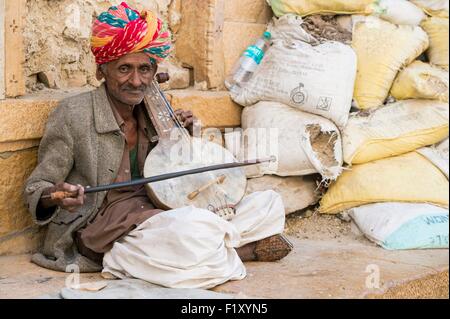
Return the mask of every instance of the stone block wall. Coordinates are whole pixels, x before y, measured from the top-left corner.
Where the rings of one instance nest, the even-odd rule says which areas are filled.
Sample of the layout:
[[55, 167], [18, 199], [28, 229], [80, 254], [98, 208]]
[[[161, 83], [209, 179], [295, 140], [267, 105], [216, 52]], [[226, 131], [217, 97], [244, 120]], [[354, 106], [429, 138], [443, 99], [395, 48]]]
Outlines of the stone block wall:
[[42, 230], [34, 225], [22, 199], [22, 189], [25, 181], [36, 165], [39, 140], [42, 136], [48, 115], [56, 105], [58, 101], [42, 101], [7, 99], [0, 102], [0, 231], [0, 255], [22, 253], [36, 250], [41, 241]]
[[180, 20], [176, 22], [176, 40], [177, 47], [176, 56], [185, 65], [193, 68], [194, 78], [198, 88], [205, 89], [224, 89], [224, 79], [230, 72], [234, 64], [246, 47], [252, 43], [263, 34], [272, 15], [271, 9], [264, 0], [206, 0], [202, 1], [190, 0], [184, 0], [170, 7], [170, 16], [181, 16]]
[[[123, 1], [117, 0], [108, 1], [90, 0], [27, 0], [26, 4], [27, 12], [25, 22], [23, 39], [25, 47], [25, 62], [24, 66], [27, 92], [40, 91], [46, 87], [53, 88], [81, 87], [87, 85], [98, 86], [98, 82], [95, 78], [95, 62], [90, 50], [90, 29], [94, 18], [113, 5], [118, 5]], [[156, 11], [162, 18], [167, 19], [169, 0], [130, 0], [126, 2], [139, 10], [144, 7]]]
[[[89, 47], [90, 28], [94, 17], [112, 5], [119, 5], [122, 0], [0, 0], [0, 46], [6, 50], [0, 50], [0, 255], [17, 254], [36, 251], [42, 240], [45, 230], [34, 225], [22, 199], [23, 184], [36, 165], [39, 142], [43, 134], [49, 113], [57, 106], [58, 101], [67, 96], [93, 89], [99, 84], [95, 78], [95, 63]], [[129, 4], [140, 9], [145, 7], [155, 11], [168, 22], [174, 37], [174, 52], [169, 60], [160, 65], [159, 71], [169, 72], [172, 80], [162, 85], [174, 107], [194, 110], [206, 130], [240, 126], [241, 107], [232, 102], [227, 91], [216, 91], [223, 88], [223, 78], [247, 45], [251, 43], [264, 31], [271, 14], [265, 0], [126, 0]], [[191, 63], [182, 57], [197, 54], [185, 45], [191, 40], [200, 48], [209, 48], [208, 54], [213, 57], [207, 64]], [[192, 27], [210, 20], [214, 13], [218, 35], [217, 42], [211, 42], [205, 34]], [[204, 131], [215, 141], [215, 132]], [[202, 92], [198, 90], [214, 89], [214, 92]], [[219, 69], [216, 77], [210, 76]]]
[[[25, 253], [35, 251], [41, 243], [45, 230], [34, 225], [22, 199], [22, 190], [24, 182], [36, 165], [39, 142], [43, 134], [48, 115], [56, 106], [59, 100], [68, 95], [91, 89], [99, 85], [95, 77], [95, 63], [89, 47], [90, 28], [93, 20], [98, 14], [112, 5], [120, 4], [120, 0], [109, 1], [93, 0], [0, 0], [0, 47], [6, 50], [0, 50], [0, 255]], [[172, 76], [166, 88], [183, 88], [189, 86], [190, 80], [189, 70], [180, 67], [173, 61], [160, 66], [160, 71], [169, 71]], [[170, 0], [129, 0], [128, 3], [139, 10], [145, 7], [156, 11], [162, 18], [167, 19]]]
[[49, 114], [57, 105], [60, 100], [66, 97], [83, 92], [91, 89], [87, 87], [68, 90], [61, 90], [50, 93], [43, 93], [28, 95], [15, 99], [9, 98], [0, 101], [0, 256], [6, 254], [17, 254], [36, 251], [42, 240], [45, 229], [35, 226], [23, 201], [22, 193], [24, 183], [36, 165], [37, 159], [39, 142], [43, 135]]

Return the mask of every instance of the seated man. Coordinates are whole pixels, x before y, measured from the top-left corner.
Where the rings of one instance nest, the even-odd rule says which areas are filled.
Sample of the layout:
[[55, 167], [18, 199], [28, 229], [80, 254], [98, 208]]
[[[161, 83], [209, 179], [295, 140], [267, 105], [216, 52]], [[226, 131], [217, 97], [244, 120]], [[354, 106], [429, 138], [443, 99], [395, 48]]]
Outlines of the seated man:
[[[34, 255], [31, 260], [42, 267], [65, 272], [68, 265], [75, 264], [81, 272], [93, 272], [102, 270], [102, 261], [105, 253], [110, 251], [116, 242], [124, 238], [134, 229], [145, 221], [162, 212], [151, 203], [143, 185], [85, 195], [83, 185], [94, 186], [126, 181], [142, 177], [146, 157], [157, 142], [156, 133], [143, 103], [144, 93], [156, 74], [157, 62], [167, 57], [170, 50], [170, 34], [162, 22], [152, 12], [146, 11], [140, 14], [123, 3], [101, 14], [94, 23], [91, 43], [97, 66], [97, 78], [106, 80], [98, 89], [63, 100], [50, 116], [39, 148], [38, 165], [26, 182], [24, 194], [27, 205], [36, 223], [47, 226], [47, 234], [40, 253]], [[292, 247], [280, 234], [282, 229], [256, 242], [247, 243], [236, 250], [243, 261], [254, 260], [278, 260], [287, 255]], [[177, 110], [177, 114], [191, 133], [195, 119], [190, 111]], [[40, 197], [56, 191], [76, 192], [78, 197], [54, 200]], [[284, 209], [277, 211], [277, 219], [284, 224]]]

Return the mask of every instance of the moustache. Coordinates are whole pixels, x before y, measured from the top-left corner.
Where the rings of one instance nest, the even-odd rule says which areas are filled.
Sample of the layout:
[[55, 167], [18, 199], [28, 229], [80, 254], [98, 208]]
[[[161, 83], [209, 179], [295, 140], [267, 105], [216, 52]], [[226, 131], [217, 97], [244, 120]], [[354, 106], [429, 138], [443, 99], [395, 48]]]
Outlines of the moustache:
[[145, 92], [147, 88], [147, 86], [143, 85], [138, 87], [134, 87], [127, 85], [122, 88], [123, 91], [135, 91], [133, 92], [138, 91]]

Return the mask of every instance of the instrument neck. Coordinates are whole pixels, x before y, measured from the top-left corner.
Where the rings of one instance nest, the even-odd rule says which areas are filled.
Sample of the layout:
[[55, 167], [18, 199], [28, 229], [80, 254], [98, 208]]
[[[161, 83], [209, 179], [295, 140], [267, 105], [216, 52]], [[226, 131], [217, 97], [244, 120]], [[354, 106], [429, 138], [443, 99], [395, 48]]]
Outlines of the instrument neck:
[[161, 90], [156, 80], [154, 80], [149, 86], [144, 99], [144, 103], [151, 120], [155, 128], [158, 135], [159, 139], [170, 139], [173, 135], [175, 130], [184, 129], [178, 121], [170, 104], [164, 94]]

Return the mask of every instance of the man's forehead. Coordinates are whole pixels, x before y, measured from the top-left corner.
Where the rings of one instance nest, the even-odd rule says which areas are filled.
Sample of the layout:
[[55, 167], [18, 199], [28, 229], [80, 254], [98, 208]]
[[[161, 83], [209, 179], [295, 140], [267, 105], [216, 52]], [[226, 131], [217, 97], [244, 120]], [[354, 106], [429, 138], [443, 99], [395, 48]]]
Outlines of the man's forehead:
[[127, 54], [116, 60], [111, 62], [112, 64], [119, 65], [127, 64], [140, 65], [151, 65], [150, 59], [148, 55], [144, 53], [130, 53], [132, 54]]

